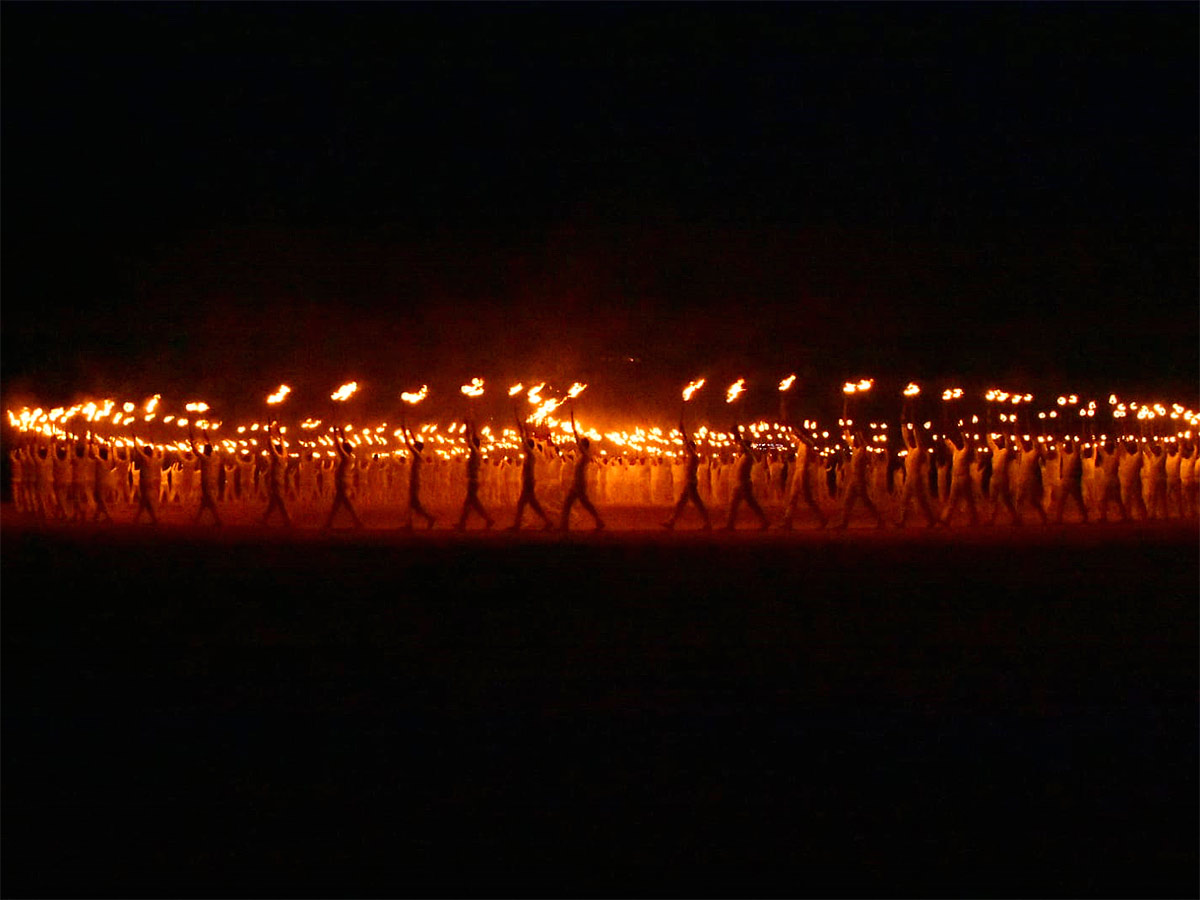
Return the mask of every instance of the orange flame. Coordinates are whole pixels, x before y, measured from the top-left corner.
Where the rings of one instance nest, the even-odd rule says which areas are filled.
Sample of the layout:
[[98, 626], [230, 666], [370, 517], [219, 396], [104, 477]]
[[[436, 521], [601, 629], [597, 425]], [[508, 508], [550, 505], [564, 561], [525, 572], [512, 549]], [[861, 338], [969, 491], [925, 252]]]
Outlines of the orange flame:
[[732, 403], [744, 392], [745, 379], [740, 377], [737, 381], [730, 385], [726, 392], [726, 403]]
[[474, 376], [469, 384], [462, 385], [460, 389], [463, 394], [469, 397], [480, 397], [484, 392], [484, 379]]
[[683, 389], [682, 394], [683, 399], [685, 402], [689, 401], [695, 393], [697, 391], [706, 383], [704, 377], [691, 382]]
[[914, 383], [909, 383], [903, 392], [903, 395], [909, 397], [920, 395], [920, 387]]
[[290, 387], [285, 384], [280, 386], [274, 393], [268, 395], [266, 402], [270, 405], [277, 405], [283, 402], [287, 396], [291, 391]]
[[428, 386], [423, 384], [419, 391], [415, 392], [402, 392], [401, 397], [402, 401], [411, 405], [416, 405], [428, 396]]
[[779, 383], [778, 390], [781, 392], [786, 392], [791, 388], [797, 377], [794, 373], [784, 379]]
[[357, 391], [358, 387], [357, 382], [350, 382], [340, 386], [335, 392], [330, 395], [331, 400], [339, 402], [343, 402], [347, 400]]

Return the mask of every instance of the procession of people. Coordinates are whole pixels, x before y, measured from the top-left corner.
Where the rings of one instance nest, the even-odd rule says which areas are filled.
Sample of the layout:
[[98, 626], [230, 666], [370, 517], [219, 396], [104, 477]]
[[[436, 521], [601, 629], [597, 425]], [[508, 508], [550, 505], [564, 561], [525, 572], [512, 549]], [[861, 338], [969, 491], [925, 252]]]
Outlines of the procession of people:
[[[688, 432], [681, 414], [679, 427], [650, 448], [576, 426], [574, 407], [557, 434], [519, 416], [510, 440], [501, 442], [471, 417], [432, 447], [404, 421], [393, 444], [332, 426], [325, 440], [291, 438], [275, 419], [249, 440], [218, 440], [205, 427], [182, 442], [156, 443], [133, 431], [128, 438], [26, 427], [8, 451], [13, 509], [29, 521], [63, 523], [162, 523], [164, 511], [181, 510], [192, 524], [254, 521], [271, 527], [318, 522], [325, 528], [373, 526], [411, 529], [415, 517], [432, 530], [440, 514], [456, 531], [490, 529], [500, 516], [511, 517], [508, 531], [520, 531], [528, 509], [546, 530], [570, 531], [577, 506], [600, 531], [608, 509], [641, 527], [712, 529], [712, 514], [723, 514], [725, 529], [905, 528], [913, 523], [930, 528], [1022, 526], [1032, 517], [1039, 524], [1126, 522], [1194, 518], [1198, 516], [1197, 437], [1190, 428], [1112, 428], [1113, 434], [1094, 435], [1094, 405], [1078, 414], [1090, 432], [1082, 436], [1042, 415], [1036, 426], [1027, 405], [1021, 421], [1015, 412], [955, 419], [943, 403], [941, 425], [917, 421], [910, 384], [894, 434], [886, 423], [853, 421], [855, 386], [848, 383], [839, 432], [817, 431], [809, 421], [764, 429], [733, 424], [727, 433]], [[689, 507], [699, 521], [686, 523]], [[860, 398], [873, 383], [858, 386]]]

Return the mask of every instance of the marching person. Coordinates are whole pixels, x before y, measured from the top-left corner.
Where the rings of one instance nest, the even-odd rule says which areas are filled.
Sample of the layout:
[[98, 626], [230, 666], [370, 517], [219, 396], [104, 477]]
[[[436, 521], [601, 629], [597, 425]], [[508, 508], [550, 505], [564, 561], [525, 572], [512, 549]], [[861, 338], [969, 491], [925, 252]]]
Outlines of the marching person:
[[754, 513], [760, 521], [760, 530], [766, 530], [769, 526], [769, 521], [754, 495], [752, 476], [752, 470], [757, 458], [751, 446], [735, 425], [732, 432], [739, 447], [740, 453], [735, 464], [736, 483], [733, 490], [725, 530], [730, 531], [734, 530], [738, 511], [743, 501]]
[[356, 460], [353, 444], [347, 439], [342, 426], [336, 426], [334, 443], [337, 455], [334, 477], [334, 495], [332, 505], [324, 526], [325, 530], [331, 529], [337, 513], [342, 507], [348, 512], [356, 529], [361, 529], [363, 525], [349, 497], [349, 487], [352, 478]]
[[686, 435], [682, 416], [678, 430], [684, 437], [685, 460], [684, 467], [684, 485], [682, 493], [677, 501], [669, 518], [662, 525], [668, 530], [673, 530], [675, 523], [689, 503], [694, 505], [702, 517], [704, 530], [711, 530], [712, 526], [708, 511], [699, 493], [698, 478], [700, 459], [694, 438]]
[[560, 525], [561, 531], [568, 531], [570, 512], [575, 502], [579, 502], [583, 509], [588, 512], [594, 521], [594, 528], [597, 532], [606, 526], [588, 497], [588, 479], [593, 461], [590, 442], [587, 437], [580, 437], [576, 429], [573, 410], [571, 414], [572, 433], [576, 446], [571, 485], [564, 501]]
[[[533, 436], [528, 433], [524, 423], [518, 415], [517, 422], [523, 452], [520, 473], [520, 491], [517, 501], [515, 520], [508, 530], [519, 531], [526, 505], [543, 520], [544, 530], [552, 530], [553, 524], [537, 499], [535, 489], [535, 472], [539, 450]], [[550, 447], [555, 446], [550, 441]]]
[[410, 456], [409, 463], [408, 498], [405, 523], [402, 527], [411, 531], [414, 514], [421, 516], [426, 522], [427, 529], [433, 529], [435, 519], [423, 506], [420, 499], [421, 477], [423, 468], [427, 462], [424, 453], [424, 442], [414, 439], [406, 423], [402, 423], [402, 436]]
[[218, 474], [221, 468], [220, 458], [215, 452], [206, 429], [203, 434], [204, 445], [197, 444], [192, 426], [189, 423], [188, 430], [189, 443], [196, 458], [196, 463], [199, 473], [200, 504], [192, 523], [198, 524], [204, 512], [209, 511], [216, 526], [220, 527], [222, 524], [217, 507], [216, 498], [218, 487]]
[[291, 527], [292, 523], [285, 504], [285, 482], [288, 459], [286, 442], [277, 422], [272, 421], [265, 434], [268, 454], [267, 480], [268, 505], [261, 518], [261, 524], [267, 524], [272, 512], [279, 511], [285, 527]]

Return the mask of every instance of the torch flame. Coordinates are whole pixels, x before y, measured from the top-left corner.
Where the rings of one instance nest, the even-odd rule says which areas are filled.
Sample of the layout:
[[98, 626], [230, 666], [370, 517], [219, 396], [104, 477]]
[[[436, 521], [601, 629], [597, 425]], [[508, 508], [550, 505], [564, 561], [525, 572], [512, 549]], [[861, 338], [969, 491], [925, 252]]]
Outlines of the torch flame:
[[524, 389], [523, 384], [519, 383], [509, 388], [508, 394], [510, 397], [514, 397], [521, 393]]
[[462, 385], [460, 389], [463, 394], [469, 397], [480, 397], [484, 392], [484, 382], [482, 378], [477, 377], [473, 377], [469, 384]]
[[357, 382], [350, 382], [340, 386], [335, 392], [330, 395], [331, 399], [338, 402], [343, 402], [350, 398], [358, 389]]
[[740, 378], [728, 387], [726, 394], [726, 403], [732, 403], [745, 391], [745, 378]]
[[920, 395], [920, 387], [914, 383], [909, 383], [903, 391], [903, 395], [909, 397]]
[[705, 378], [700, 378], [689, 383], [682, 391], [682, 395], [684, 402], [690, 401], [692, 397], [705, 383]]
[[209, 405], [203, 402], [193, 402], [185, 404], [185, 411], [203, 413], [208, 411]]
[[785, 392], [790, 389], [795, 381], [797, 376], [793, 373], [780, 382], [778, 388], [780, 392]]
[[582, 391], [586, 389], [587, 385], [576, 381], [567, 392], [567, 399], [575, 399]]
[[428, 394], [428, 386], [423, 384], [419, 391], [415, 392], [402, 392], [401, 397], [402, 401], [411, 405], [415, 405], [421, 402]]
[[268, 396], [266, 402], [270, 405], [276, 405], [282, 403], [287, 396], [291, 391], [290, 387], [284, 384], [279, 386], [276, 391]]
[[863, 379], [858, 382], [857, 387], [858, 392], [868, 392], [873, 386], [873, 379]]
[[534, 424], [541, 424], [549, 414], [559, 407], [562, 401], [553, 399], [548, 399], [541, 403], [537, 410], [528, 418], [528, 421]]

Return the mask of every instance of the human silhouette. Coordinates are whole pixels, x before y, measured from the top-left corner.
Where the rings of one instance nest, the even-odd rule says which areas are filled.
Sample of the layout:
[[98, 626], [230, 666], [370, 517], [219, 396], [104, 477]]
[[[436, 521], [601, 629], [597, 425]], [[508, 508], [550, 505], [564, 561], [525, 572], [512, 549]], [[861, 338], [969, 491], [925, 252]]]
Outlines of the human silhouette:
[[[552, 530], [553, 523], [537, 499], [535, 489], [535, 475], [537, 455], [540, 451], [536, 441], [526, 428], [524, 422], [518, 417], [517, 422], [522, 448], [522, 457], [520, 475], [520, 491], [517, 501], [515, 520], [508, 530], [515, 531], [520, 529], [526, 505], [542, 519], [545, 530]], [[551, 448], [555, 446], [550, 442]]]
[[739, 448], [739, 454], [735, 463], [735, 483], [731, 499], [725, 530], [731, 531], [735, 528], [737, 514], [743, 502], [754, 512], [760, 523], [760, 530], [766, 530], [769, 526], [769, 521], [754, 495], [752, 479], [752, 470], [757, 458], [753, 449], [736, 426], [731, 429]]
[[404, 528], [411, 530], [414, 514], [421, 516], [426, 522], [427, 529], [433, 529], [435, 518], [423, 506], [420, 499], [421, 477], [423, 468], [427, 462], [424, 453], [424, 443], [414, 438], [406, 423], [402, 423], [401, 434], [410, 455], [408, 489], [408, 500]]
[[704, 530], [711, 530], [712, 526], [708, 511], [700, 495], [698, 474], [700, 458], [695, 440], [686, 433], [682, 417], [679, 424], [680, 433], [684, 436], [684, 485], [683, 490], [670, 516], [662, 525], [668, 530], [673, 530], [676, 522], [689, 504], [693, 504], [702, 517]]
[[571, 486], [565, 498], [561, 516], [560, 528], [563, 532], [569, 530], [569, 518], [572, 507], [577, 502], [587, 511], [594, 521], [594, 528], [598, 531], [605, 527], [603, 522], [588, 496], [588, 470], [593, 461], [590, 442], [587, 437], [580, 437], [576, 428], [573, 410], [571, 416], [572, 433], [576, 447]]
[[337, 512], [344, 508], [349, 514], [356, 529], [361, 529], [363, 525], [349, 497], [349, 487], [354, 472], [356, 457], [353, 444], [346, 438], [343, 427], [336, 426], [334, 444], [337, 455], [334, 473], [334, 495], [331, 508], [324, 525], [325, 530], [331, 529]]
[[285, 527], [290, 527], [292, 522], [285, 503], [286, 474], [288, 461], [286, 442], [277, 422], [273, 422], [267, 428], [266, 439], [268, 459], [267, 472], [267, 485], [268, 505], [260, 520], [262, 524], [267, 524], [272, 513], [278, 511]]

